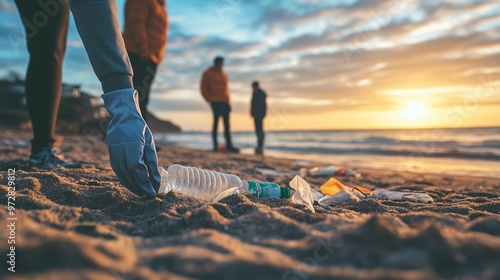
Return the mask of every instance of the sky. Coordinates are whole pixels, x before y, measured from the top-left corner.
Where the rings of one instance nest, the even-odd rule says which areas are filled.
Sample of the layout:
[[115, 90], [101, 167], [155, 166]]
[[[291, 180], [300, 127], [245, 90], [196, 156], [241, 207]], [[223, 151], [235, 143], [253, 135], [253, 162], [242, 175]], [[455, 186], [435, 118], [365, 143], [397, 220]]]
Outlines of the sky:
[[[212, 121], [211, 110], [199, 93], [199, 83], [202, 72], [211, 65], [214, 57], [219, 54], [225, 57], [225, 71], [228, 75], [231, 92], [231, 125], [234, 131], [248, 131], [253, 129], [253, 122], [249, 115], [252, 80], [258, 80], [268, 95], [268, 115], [265, 121], [265, 130], [399, 128], [500, 126], [500, 1], [446, 0], [437, 1], [419, 0], [328, 0], [166, 0], [170, 23], [166, 53], [158, 70], [151, 94], [150, 110], [159, 117], [176, 123], [185, 131], [209, 131]], [[0, 0], [0, 77], [14, 71], [24, 75], [28, 59], [22, 26], [13, 0]], [[99, 82], [93, 72], [75, 27], [71, 19], [63, 77], [64, 83], [81, 84], [83, 90], [97, 96], [102, 94]], [[117, 3], [122, 24], [124, 0]]]

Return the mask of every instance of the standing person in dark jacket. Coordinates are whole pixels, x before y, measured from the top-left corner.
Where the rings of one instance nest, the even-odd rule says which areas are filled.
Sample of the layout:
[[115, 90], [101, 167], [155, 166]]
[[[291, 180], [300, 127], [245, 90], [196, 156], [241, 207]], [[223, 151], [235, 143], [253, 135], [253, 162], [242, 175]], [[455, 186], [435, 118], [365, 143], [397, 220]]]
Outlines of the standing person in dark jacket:
[[263, 124], [263, 120], [266, 115], [267, 109], [266, 99], [267, 95], [259, 86], [259, 82], [255, 80], [252, 84], [253, 92], [251, 102], [251, 116], [254, 118], [255, 132], [257, 136], [258, 144], [255, 150], [255, 154], [263, 154], [264, 135]]

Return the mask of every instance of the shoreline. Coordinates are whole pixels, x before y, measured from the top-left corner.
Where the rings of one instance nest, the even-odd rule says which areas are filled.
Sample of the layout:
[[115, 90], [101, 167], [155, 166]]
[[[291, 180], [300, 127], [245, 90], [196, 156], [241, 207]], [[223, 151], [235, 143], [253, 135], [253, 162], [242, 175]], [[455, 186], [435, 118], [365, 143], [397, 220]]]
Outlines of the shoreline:
[[[474, 136], [474, 130], [466, 130], [461, 137], [455, 137], [456, 132], [450, 130], [443, 132], [444, 136], [433, 141], [433, 132], [428, 131], [421, 135], [416, 132], [405, 130], [399, 133], [390, 133], [359, 131], [355, 131], [351, 133], [324, 131], [317, 135], [312, 132], [308, 132], [303, 135], [299, 135], [288, 132], [269, 133], [266, 137], [265, 155], [277, 157], [310, 160], [331, 165], [347, 165], [358, 168], [388, 169], [426, 173], [430, 172], [451, 175], [485, 176], [489, 177], [500, 178], [500, 161], [496, 160], [500, 155], [500, 139], [495, 135], [497, 129], [491, 129], [482, 136]], [[156, 139], [163, 142], [172, 143], [199, 150], [211, 150], [212, 144], [208, 133], [182, 133], [180, 134], [157, 134]], [[255, 134], [246, 132], [244, 133], [234, 133], [233, 141], [243, 154], [253, 154]]]
[[[432, 176], [452, 176], [458, 179], [479, 180], [485, 179], [490, 180], [500, 180], [500, 177], [462, 174], [446, 173], [439, 173], [411, 170], [403, 170], [399, 168], [387, 169], [383, 168], [359, 166], [355, 164], [337, 164], [319, 160], [314, 158], [308, 159], [307, 154], [302, 155], [298, 154], [280, 154], [270, 153], [272, 155], [256, 156], [251, 153], [230, 154], [223, 152], [215, 153], [209, 150], [198, 149], [184, 146], [179, 144], [156, 140], [156, 144], [161, 147], [173, 147], [178, 150], [182, 150], [184, 155], [190, 151], [194, 153], [205, 153], [209, 155], [228, 155], [237, 156], [241, 159], [248, 155], [251, 159], [258, 158], [267, 159], [275, 161], [288, 161], [292, 169], [299, 169], [300, 167], [292, 164], [293, 160], [305, 160], [311, 164], [306, 168], [321, 167], [326, 167], [332, 165], [337, 165], [342, 168], [349, 169], [354, 169], [360, 173], [391, 173], [396, 172], [413, 176], [425, 175]], [[17, 148], [21, 150], [26, 149], [25, 156], [17, 159], [22, 160], [27, 160], [29, 155], [29, 140], [31, 137], [31, 130], [27, 129], [16, 129], [0, 127], [6, 131], [5, 136], [1, 137], [0, 141], [15, 139], [14, 142], [17, 141], [27, 145], [9, 145], [4, 143], [0, 143], [0, 148], [5, 147]], [[58, 142], [64, 142], [64, 139], [85, 139], [84, 143], [86, 147], [96, 144], [105, 146], [105, 142], [97, 138], [96, 135], [77, 135], [57, 133]], [[159, 157], [159, 165], [164, 160], [174, 163], [178, 163], [168, 159], [164, 159]], [[166, 169], [169, 165], [161, 165]], [[159, 156], [162, 153], [158, 152]]]
[[[340, 162], [338, 157], [336, 158], [337, 162], [331, 162], [327, 160], [319, 160], [314, 156], [308, 156], [308, 154], [288, 154], [270, 153], [270, 155], [264, 151], [264, 157], [267, 158], [277, 160], [290, 161], [290, 165], [295, 160], [304, 160], [309, 162], [310, 166], [306, 168], [321, 167], [325, 167], [333, 165], [348, 169], [354, 169], [361, 172], [381, 172], [385, 171], [392, 172], [398, 172], [409, 173], [415, 175], [421, 175], [423, 174], [441, 176], [455, 176], [459, 178], [475, 178], [479, 179], [483, 178], [490, 179], [500, 179], [500, 174], [496, 177], [490, 174], [482, 175], [484, 174], [473, 175], [460, 172], [456, 172], [450, 171], [448, 172], [440, 170], [443, 173], [435, 172], [430, 172], [427, 170], [420, 171], [415, 169], [413, 170], [403, 170], [399, 164], [399, 168], [395, 168], [373, 167], [361, 164], [351, 163], [344, 164]], [[160, 141], [157, 141], [157, 144], [163, 147], [173, 147], [177, 148], [191, 150], [194, 152], [213, 153], [212, 151], [183, 146], [179, 144]], [[240, 153], [243, 156], [255, 156], [250, 152]], [[335, 158], [337, 155], [331, 155], [330, 158]], [[224, 154], [224, 152], [219, 152], [220, 154]], [[245, 148], [249, 150], [251, 148]]]

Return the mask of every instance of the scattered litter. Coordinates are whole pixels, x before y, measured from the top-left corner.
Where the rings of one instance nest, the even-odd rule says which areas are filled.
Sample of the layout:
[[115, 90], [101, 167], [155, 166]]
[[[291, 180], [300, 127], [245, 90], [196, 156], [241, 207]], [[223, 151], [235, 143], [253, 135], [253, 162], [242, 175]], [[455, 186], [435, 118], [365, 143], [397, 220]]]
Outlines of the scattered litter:
[[293, 163], [294, 165], [303, 167], [310, 166], [310, 162], [305, 160], [294, 160]]
[[332, 177], [320, 187], [320, 191], [325, 195], [333, 196], [345, 187], [341, 182], [336, 179]]
[[347, 205], [356, 203], [363, 199], [367, 198], [367, 195], [370, 195], [371, 190], [361, 187], [354, 187], [346, 186], [336, 179], [332, 177], [320, 187], [321, 192], [326, 195], [317, 202], [322, 206], [335, 205]]
[[346, 205], [353, 204], [358, 202], [362, 199], [366, 198], [367, 197], [363, 194], [355, 190], [351, 190], [348, 188], [343, 188], [333, 196], [326, 195], [318, 201], [318, 204], [322, 206], [337, 205]]
[[[248, 180], [241, 180], [238, 176], [207, 170], [198, 169], [194, 167], [187, 167], [179, 165], [172, 165], [165, 171], [162, 167], [162, 180], [159, 192], [166, 192], [173, 190], [195, 197], [202, 200], [217, 201], [232, 194], [241, 193], [250, 193], [257, 197], [290, 198], [290, 189], [271, 182], [259, 182]], [[266, 176], [295, 175], [288, 185], [294, 190], [290, 200], [294, 203], [304, 205], [315, 214], [313, 205], [316, 200], [320, 206], [337, 205], [349, 205], [369, 197], [387, 200], [412, 201], [426, 203], [434, 202], [433, 198], [426, 194], [422, 193], [394, 191], [382, 189], [378, 189], [373, 191], [359, 186], [354, 187], [346, 186], [337, 179], [332, 177], [320, 187], [320, 192], [314, 189], [301, 177], [294, 172], [286, 172], [269, 169], [257, 169], [257, 171]], [[334, 165], [327, 168], [313, 168], [314, 174], [326, 174], [338, 169]], [[444, 200], [453, 197], [456, 193], [451, 193], [441, 198]]]
[[319, 201], [319, 200], [325, 196], [325, 195], [313, 188], [311, 188], [311, 191], [313, 199], [315, 202]]
[[332, 165], [333, 166], [323, 167], [315, 167], [311, 169], [303, 168], [301, 168], [300, 173], [301, 176], [312, 176], [316, 177], [329, 176], [345, 176], [360, 177], [360, 174], [355, 171], [356, 170], [350, 169], [346, 169], [337, 167]]
[[290, 198], [290, 194], [291, 192], [289, 187], [280, 187], [277, 183], [265, 182], [259, 182], [251, 180], [242, 180], [242, 185], [240, 188], [242, 191], [242, 193], [251, 193], [255, 197], [261, 198], [265, 197], [286, 198]]
[[[332, 177], [320, 187], [320, 190], [323, 194], [331, 196], [335, 195], [336, 193], [345, 188], [352, 189], [354, 188], [347, 186], [346, 186], [336, 179]], [[356, 189], [360, 192], [365, 195], [370, 195], [371, 191], [371, 190], [356, 185], [355, 189]]]
[[303, 178], [297, 175], [296, 175], [289, 184], [291, 188], [295, 190], [295, 192], [292, 196], [291, 201], [298, 204], [304, 205], [314, 213], [315, 213], [315, 211], [313, 205], [314, 202], [310, 186]]
[[358, 174], [355, 170], [351, 169], [345, 169], [341, 168], [337, 170], [332, 174], [335, 176], [346, 176], [359, 177], [357, 176], [361, 174]]
[[270, 169], [261, 169], [257, 168], [255, 170], [265, 176], [284, 176], [282, 175], [290, 176], [294, 176], [298, 174], [298, 172], [296, 171], [287, 172], [283, 171], [279, 171]]
[[206, 201], [213, 201], [215, 202], [230, 195], [239, 193], [242, 182], [238, 176], [209, 170], [199, 169], [195, 167], [191, 167], [173, 164], [166, 170], [163, 168], [160, 169], [161, 173], [161, 180], [159, 192], [167, 193], [172, 190], [181, 193]]
[[371, 194], [371, 197], [377, 198], [382, 200], [405, 201], [409, 201], [425, 203], [430, 203], [434, 202], [433, 198], [428, 195], [423, 193], [409, 192], [394, 191], [382, 189], [376, 189], [378, 190], [374, 190]]
[[453, 197], [457, 195], [457, 193], [450, 193], [442, 197], [442, 199], [443, 201]]
[[0, 141], [0, 145], [8, 146], [19, 147], [26, 147], [30, 146], [30, 142], [25, 140], [13, 140], [5, 139], [7, 140], [2, 140]]
[[315, 167], [309, 170], [308, 173], [311, 176], [331, 176], [340, 168], [336, 166], [330, 166], [328, 167], [322, 167], [324, 168]]

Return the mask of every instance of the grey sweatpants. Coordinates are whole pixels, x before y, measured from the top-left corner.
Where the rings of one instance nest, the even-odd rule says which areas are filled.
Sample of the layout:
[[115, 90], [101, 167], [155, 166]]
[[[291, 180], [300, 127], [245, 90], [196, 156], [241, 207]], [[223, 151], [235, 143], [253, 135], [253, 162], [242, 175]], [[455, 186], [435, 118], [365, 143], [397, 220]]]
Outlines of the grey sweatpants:
[[134, 88], [132, 81], [133, 72], [125, 47], [120, 30], [116, 5], [115, 0], [69, 0], [70, 8], [75, 20], [76, 26], [86, 50], [95, 73], [100, 81], [104, 92], [108, 92], [120, 89], [130, 88]]

